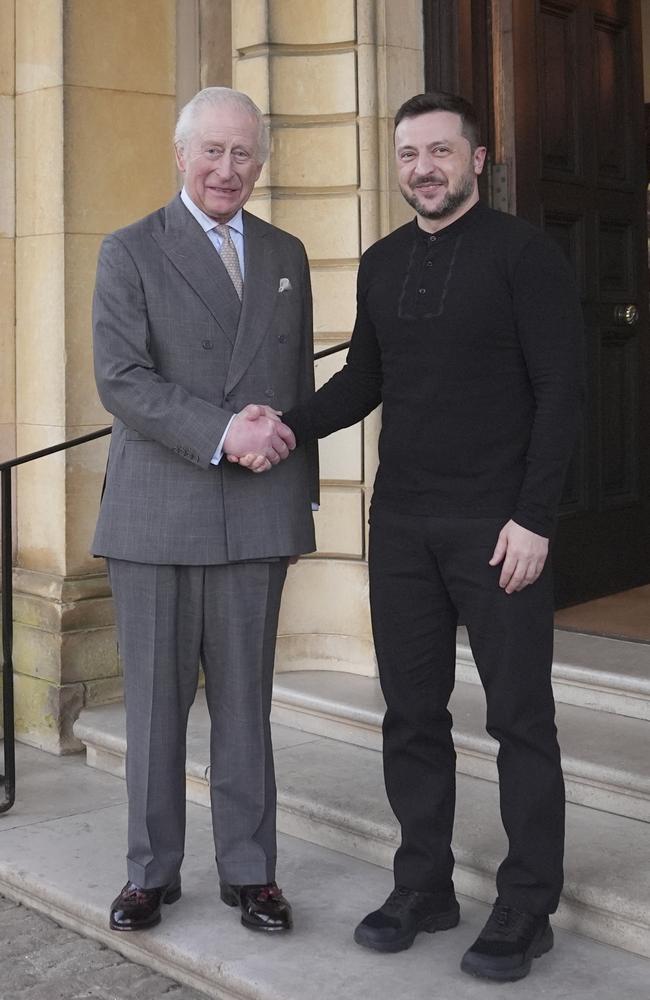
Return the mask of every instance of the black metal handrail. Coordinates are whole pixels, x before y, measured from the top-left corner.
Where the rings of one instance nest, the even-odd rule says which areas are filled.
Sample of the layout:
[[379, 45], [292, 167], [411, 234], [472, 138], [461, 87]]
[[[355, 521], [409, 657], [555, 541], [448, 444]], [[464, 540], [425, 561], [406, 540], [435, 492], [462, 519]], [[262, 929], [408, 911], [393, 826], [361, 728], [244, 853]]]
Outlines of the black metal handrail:
[[[0, 463], [0, 490], [2, 509], [1, 547], [2, 561], [2, 594], [1, 607], [2, 613], [3, 693], [4, 771], [0, 776], [0, 784], [5, 794], [0, 804], [0, 814], [9, 811], [15, 802], [15, 732], [13, 676], [13, 579], [12, 488], [12, 472], [13, 468], [112, 434], [110, 426], [100, 430]], [[346, 349], [350, 345], [347, 341], [314, 353], [314, 361]]]

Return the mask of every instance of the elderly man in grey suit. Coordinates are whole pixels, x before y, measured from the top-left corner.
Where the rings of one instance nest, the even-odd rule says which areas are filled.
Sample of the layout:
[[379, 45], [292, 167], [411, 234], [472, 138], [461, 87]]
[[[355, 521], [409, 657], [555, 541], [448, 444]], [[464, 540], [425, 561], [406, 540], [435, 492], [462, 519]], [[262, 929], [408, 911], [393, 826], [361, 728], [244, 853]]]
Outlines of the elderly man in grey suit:
[[[115, 603], [120, 651], [124, 667], [127, 724], [128, 846], [127, 883], [111, 906], [110, 927], [123, 932], [152, 926], [160, 921], [161, 905], [180, 898], [185, 829], [185, 744], [188, 713], [196, 692], [199, 661], [203, 664], [211, 722], [210, 783], [214, 837], [222, 901], [240, 908], [242, 923], [253, 929], [279, 932], [292, 926], [291, 908], [276, 883], [276, 797], [269, 719], [276, 631], [281, 594], [289, 559], [315, 549], [311, 510], [318, 490], [317, 452], [295, 448], [293, 436], [275, 414], [309, 397], [313, 389], [311, 298], [306, 254], [300, 241], [242, 210], [260, 174], [268, 149], [267, 130], [258, 108], [244, 95], [226, 88], [208, 88], [198, 93], [180, 113], [175, 136], [176, 159], [184, 178], [183, 190], [167, 206], [106, 238], [99, 257], [93, 316], [96, 382], [102, 403], [115, 416], [105, 487], [92, 551], [106, 557]], [[265, 456], [268, 476], [256, 477], [220, 457], [254, 451]]]

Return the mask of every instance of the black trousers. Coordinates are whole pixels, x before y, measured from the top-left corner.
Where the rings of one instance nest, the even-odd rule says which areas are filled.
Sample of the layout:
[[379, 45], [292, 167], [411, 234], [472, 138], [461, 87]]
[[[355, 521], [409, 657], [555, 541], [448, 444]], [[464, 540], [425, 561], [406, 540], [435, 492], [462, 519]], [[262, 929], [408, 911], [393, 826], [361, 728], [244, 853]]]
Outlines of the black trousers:
[[509, 843], [509, 852], [497, 871], [497, 891], [503, 903], [537, 914], [555, 912], [563, 881], [564, 791], [551, 682], [553, 627], [553, 601], [550, 563], [535, 584], [509, 596], [498, 585], [501, 568], [488, 566], [504, 518], [431, 518], [397, 513], [374, 505], [371, 513], [369, 563], [372, 622], [381, 683], [387, 707], [384, 723], [384, 768], [388, 798], [401, 826], [402, 839], [394, 860], [395, 883], [419, 890], [447, 892], [451, 888], [454, 859], [451, 847], [455, 802], [455, 754], [451, 733], [452, 720], [447, 705], [454, 686], [456, 629], [459, 618], [466, 625], [487, 701], [487, 731], [499, 742], [498, 765], [501, 815]]

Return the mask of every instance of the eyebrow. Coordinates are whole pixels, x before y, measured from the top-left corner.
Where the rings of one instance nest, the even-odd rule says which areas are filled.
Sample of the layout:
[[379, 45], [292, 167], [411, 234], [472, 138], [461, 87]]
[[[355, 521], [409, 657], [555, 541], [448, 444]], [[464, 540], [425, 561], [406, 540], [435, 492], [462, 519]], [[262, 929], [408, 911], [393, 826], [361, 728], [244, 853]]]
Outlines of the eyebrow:
[[[442, 145], [451, 145], [454, 141], [454, 137], [449, 138], [440, 138], [432, 140], [426, 143], [427, 147]], [[416, 145], [412, 143], [403, 143], [395, 147], [398, 152], [407, 149], [417, 149]]]

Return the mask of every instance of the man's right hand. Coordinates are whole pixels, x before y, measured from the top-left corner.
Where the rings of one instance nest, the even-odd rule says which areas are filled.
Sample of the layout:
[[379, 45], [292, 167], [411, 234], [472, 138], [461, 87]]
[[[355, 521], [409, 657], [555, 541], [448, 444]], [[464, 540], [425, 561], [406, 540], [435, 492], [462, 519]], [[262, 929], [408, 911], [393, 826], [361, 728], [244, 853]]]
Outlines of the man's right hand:
[[265, 468], [269, 467], [267, 463], [275, 465], [287, 457], [295, 447], [295, 439], [292, 431], [282, 423], [277, 413], [267, 406], [252, 404], [248, 404], [233, 420], [226, 435], [223, 446], [223, 451], [231, 461], [254, 455], [265, 460]]

